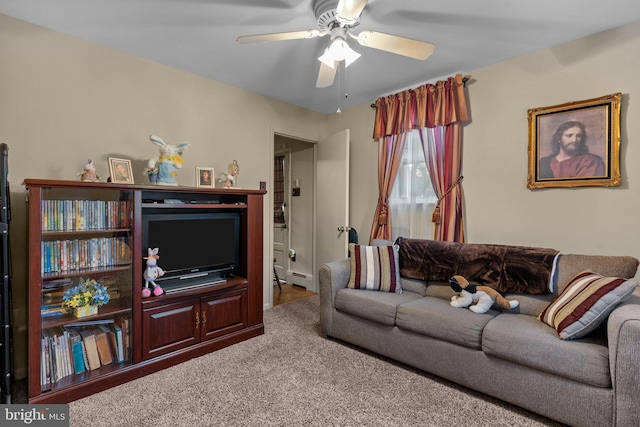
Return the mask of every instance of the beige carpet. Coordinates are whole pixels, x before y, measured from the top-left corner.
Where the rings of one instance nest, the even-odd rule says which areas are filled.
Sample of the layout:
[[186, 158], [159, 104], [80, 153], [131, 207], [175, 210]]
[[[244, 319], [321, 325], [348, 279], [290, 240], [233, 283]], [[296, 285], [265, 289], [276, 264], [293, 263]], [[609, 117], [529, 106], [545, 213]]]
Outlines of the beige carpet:
[[70, 404], [71, 426], [327, 426], [558, 426], [547, 419], [394, 363], [321, 336], [319, 328], [318, 300], [316, 296], [277, 306], [264, 312], [265, 335], [181, 364]]

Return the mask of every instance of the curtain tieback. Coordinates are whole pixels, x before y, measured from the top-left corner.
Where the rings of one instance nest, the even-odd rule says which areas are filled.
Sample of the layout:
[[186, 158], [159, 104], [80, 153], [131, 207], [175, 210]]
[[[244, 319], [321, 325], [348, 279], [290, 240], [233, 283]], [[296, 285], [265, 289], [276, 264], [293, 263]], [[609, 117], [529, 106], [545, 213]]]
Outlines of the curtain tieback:
[[459, 176], [456, 180], [442, 196], [438, 198], [437, 202], [432, 214], [432, 222], [436, 224], [441, 224], [440, 204], [443, 199], [457, 186], [458, 186], [463, 178], [463, 176]]
[[388, 210], [387, 206], [383, 205], [380, 207], [380, 211], [378, 217], [378, 225], [386, 225], [388, 221]]

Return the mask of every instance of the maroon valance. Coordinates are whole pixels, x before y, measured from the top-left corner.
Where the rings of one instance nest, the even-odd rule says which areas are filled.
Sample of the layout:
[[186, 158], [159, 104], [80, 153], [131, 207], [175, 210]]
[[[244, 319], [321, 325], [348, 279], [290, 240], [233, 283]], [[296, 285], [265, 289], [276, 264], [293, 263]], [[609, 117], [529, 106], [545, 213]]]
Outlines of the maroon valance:
[[459, 74], [454, 77], [450, 77], [445, 81], [439, 81], [434, 84], [425, 84], [415, 89], [411, 89], [398, 93], [378, 98], [375, 103], [376, 111], [373, 136], [376, 140], [384, 136], [397, 135], [415, 129], [427, 127], [444, 126], [454, 123], [468, 121], [468, 111], [463, 82], [463, 76]]

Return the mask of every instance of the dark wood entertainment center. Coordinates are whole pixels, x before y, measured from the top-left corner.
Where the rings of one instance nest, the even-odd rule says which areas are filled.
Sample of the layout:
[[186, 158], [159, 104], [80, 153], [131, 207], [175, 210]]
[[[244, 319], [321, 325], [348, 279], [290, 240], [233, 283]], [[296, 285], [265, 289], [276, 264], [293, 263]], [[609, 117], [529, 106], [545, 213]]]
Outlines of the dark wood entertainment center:
[[[29, 233], [29, 366], [28, 389], [29, 403], [66, 403], [259, 335], [264, 333], [263, 316], [263, 197], [266, 191], [252, 190], [133, 185], [55, 180], [26, 179], [24, 183], [28, 191]], [[170, 212], [231, 212], [240, 214], [240, 263], [238, 273], [219, 282], [175, 290], [157, 297], [142, 298], [144, 258], [148, 249], [142, 247], [142, 224], [145, 213]], [[62, 306], [62, 294], [89, 277], [108, 287], [111, 300], [90, 317], [76, 318], [70, 309]], [[99, 342], [104, 334], [107, 339], [103, 348], [96, 344], [100, 361], [91, 365], [89, 358], [94, 339]]]

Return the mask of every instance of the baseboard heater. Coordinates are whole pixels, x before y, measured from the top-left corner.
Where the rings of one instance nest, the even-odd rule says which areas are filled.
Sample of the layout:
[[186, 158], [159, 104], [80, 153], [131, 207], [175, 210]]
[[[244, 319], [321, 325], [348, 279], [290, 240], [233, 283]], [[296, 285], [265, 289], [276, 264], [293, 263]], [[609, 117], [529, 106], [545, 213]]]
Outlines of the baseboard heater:
[[291, 272], [290, 276], [291, 280], [291, 284], [296, 285], [302, 286], [308, 289], [310, 286], [312, 282], [313, 276], [308, 275], [303, 273], [295, 272]]

